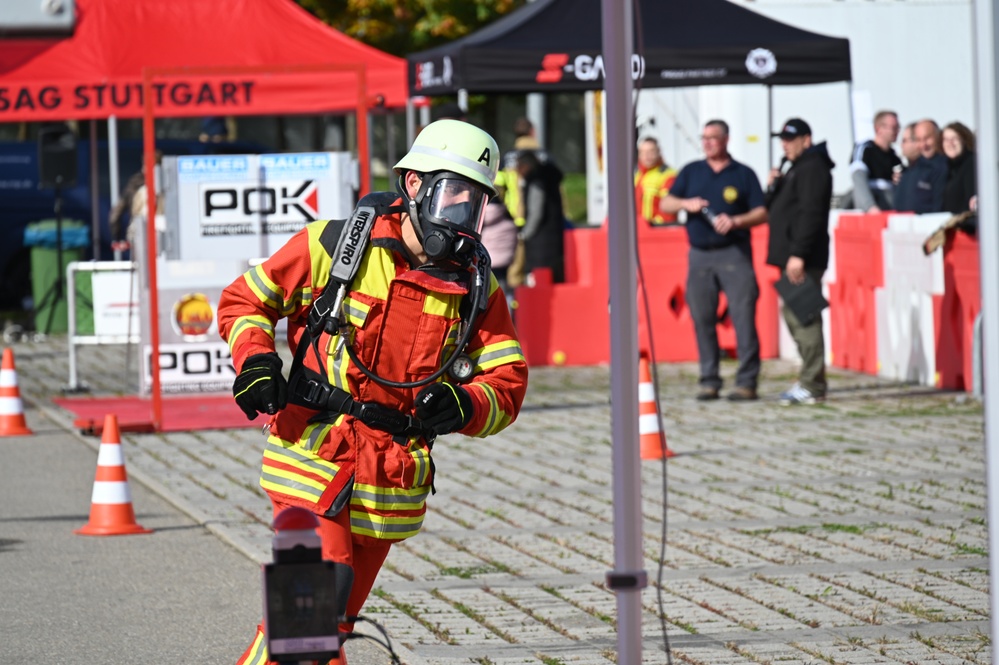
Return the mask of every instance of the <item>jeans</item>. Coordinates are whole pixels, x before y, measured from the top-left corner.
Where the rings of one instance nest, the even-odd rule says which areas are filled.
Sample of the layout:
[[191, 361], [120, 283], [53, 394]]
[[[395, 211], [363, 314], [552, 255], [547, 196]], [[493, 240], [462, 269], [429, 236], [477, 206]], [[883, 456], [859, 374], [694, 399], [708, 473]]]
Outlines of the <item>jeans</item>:
[[736, 332], [739, 365], [736, 376], [736, 386], [756, 390], [760, 367], [760, 351], [755, 319], [759, 291], [751, 256], [751, 247], [732, 246], [710, 250], [690, 247], [686, 299], [694, 324], [700, 364], [700, 386], [708, 388], [720, 389], [722, 385], [719, 369], [720, 354], [717, 335], [719, 292], [725, 292], [728, 302], [728, 313]]

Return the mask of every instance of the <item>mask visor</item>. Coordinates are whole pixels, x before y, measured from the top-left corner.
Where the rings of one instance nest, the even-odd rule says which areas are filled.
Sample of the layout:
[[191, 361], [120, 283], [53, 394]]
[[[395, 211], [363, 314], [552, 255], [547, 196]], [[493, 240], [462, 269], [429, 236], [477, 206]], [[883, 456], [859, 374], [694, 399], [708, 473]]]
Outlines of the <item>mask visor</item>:
[[480, 237], [488, 195], [482, 188], [466, 180], [446, 177], [436, 181], [433, 186], [426, 209], [434, 223], [450, 227], [460, 233], [473, 236], [476, 240]]

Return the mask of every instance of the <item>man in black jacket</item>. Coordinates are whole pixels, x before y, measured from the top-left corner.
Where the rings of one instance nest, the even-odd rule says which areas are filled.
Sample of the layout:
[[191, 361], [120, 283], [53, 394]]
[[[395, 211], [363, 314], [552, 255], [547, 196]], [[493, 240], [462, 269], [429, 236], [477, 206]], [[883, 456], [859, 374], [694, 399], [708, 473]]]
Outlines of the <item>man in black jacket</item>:
[[[825, 142], [813, 145], [810, 125], [798, 118], [792, 118], [785, 123], [779, 135], [785, 155], [780, 168], [772, 169], [768, 183], [767, 203], [770, 229], [767, 263], [782, 269], [791, 285], [801, 285], [810, 279], [818, 286], [829, 261], [829, 243], [828, 222], [832, 192], [832, 169], [834, 164], [829, 157]], [[825, 375], [824, 346], [821, 315], [810, 321], [801, 321], [785, 303], [781, 312], [797, 345], [803, 362], [797, 383], [780, 395], [781, 405], [812, 404], [824, 401], [827, 387]]]

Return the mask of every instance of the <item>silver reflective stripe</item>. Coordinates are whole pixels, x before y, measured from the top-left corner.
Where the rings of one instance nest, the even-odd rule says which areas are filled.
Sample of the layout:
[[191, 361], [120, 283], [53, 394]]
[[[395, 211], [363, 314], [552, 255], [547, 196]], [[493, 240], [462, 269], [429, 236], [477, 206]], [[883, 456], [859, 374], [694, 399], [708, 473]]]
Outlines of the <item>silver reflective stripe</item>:
[[361, 516], [356, 516], [353, 512], [351, 515], [351, 526], [361, 529], [383, 534], [392, 534], [415, 533], [421, 528], [423, 521], [422, 515], [418, 520], [411, 523], [394, 524], [392, 523], [376, 522], [371, 519]]
[[321, 464], [314, 459], [296, 451], [291, 448], [285, 447], [268, 441], [266, 450], [276, 454], [286, 456], [291, 458], [302, 465], [313, 469], [320, 474], [331, 475], [335, 474], [337, 470], [328, 465], [332, 463]]
[[260, 276], [257, 271], [259, 267], [246, 273], [260, 291], [266, 296], [264, 297], [278, 304], [278, 309], [283, 309], [284, 303], [282, 295], [277, 293], [264, 284]]
[[322, 495], [322, 491], [312, 486], [268, 473], [266, 463], [262, 468], [260, 479], [261, 483], [266, 482], [272, 485], [276, 485], [291, 490], [308, 495], [318, 502]]
[[428, 487], [414, 494], [392, 494], [387, 491], [380, 493], [359, 489], [355, 484], [352, 500], [354, 502], [366, 501], [383, 507], [388, 510], [391, 506], [400, 504], [407, 505], [414, 505], [423, 503], [429, 494], [430, 488]]
[[307, 449], [312, 452], [315, 452], [328, 433], [332, 428], [332, 424], [320, 423], [316, 423], [306, 428], [307, 436]]
[[521, 350], [519, 346], [515, 346], [482, 354], [476, 359], [477, 365], [482, 365], [488, 362], [502, 359], [508, 357], [515, 358], [521, 356]]
[[412, 452], [411, 455], [417, 465], [414, 472], [414, 484], [421, 485], [425, 483], [427, 479], [427, 475], [429, 466], [426, 451], [422, 449], [419, 449]]
[[425, 146], [415, 145], [410, 148], [410, 153], [417, 153], [461, 164], [481, 173], [485, 179], [491, 181], [492, 172], [488, 165], [484, 166], [481, 162], [474, 161], [451, 152], [447, 152], [439, 149]]

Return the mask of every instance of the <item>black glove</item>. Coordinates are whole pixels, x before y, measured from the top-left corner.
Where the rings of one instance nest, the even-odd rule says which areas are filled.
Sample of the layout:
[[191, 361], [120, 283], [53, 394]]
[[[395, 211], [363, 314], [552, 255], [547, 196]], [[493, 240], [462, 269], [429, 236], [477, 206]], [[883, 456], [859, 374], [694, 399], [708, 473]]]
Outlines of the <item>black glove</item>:
[[418, 393], [416, 400], [416, 416], [426, 428], [439, 435], [461, 430], [471, 420], [473, 408], [471, 397], [464, 388], [444, 382], [440, 382], [427, 386]]
[[242, 370], [235, 379], [233, 386], [233, 393], [237, 404], [250, 420], [256, 419], [258, 412], [274, 415], [287, 405], [287, 383], [281, 372], [282, 362], [277, 353], [265, 353], [250, 356], [244, 363]]

